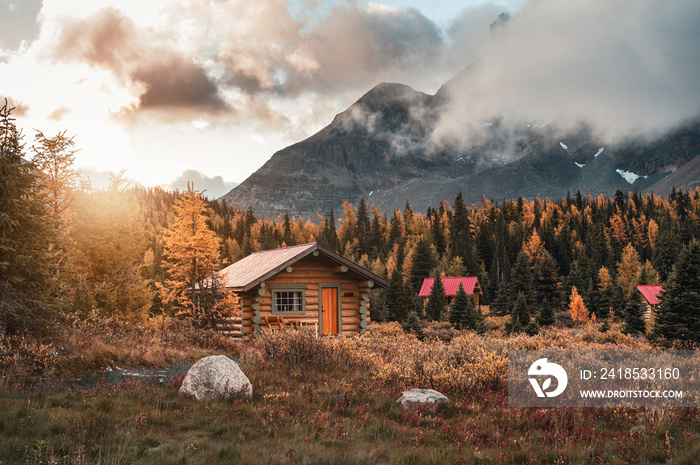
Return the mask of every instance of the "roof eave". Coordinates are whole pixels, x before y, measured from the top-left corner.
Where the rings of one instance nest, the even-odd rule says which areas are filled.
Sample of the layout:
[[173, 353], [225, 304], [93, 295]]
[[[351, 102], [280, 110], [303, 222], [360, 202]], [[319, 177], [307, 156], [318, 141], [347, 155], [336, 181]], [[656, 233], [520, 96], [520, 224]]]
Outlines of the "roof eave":
[[311, 247], [288, 260], [282, 264], [250, 282], [243, 287], [243, 291], [246, 292], [257, 286], [264, 281], [269, 278], [279, 273], [283, 270], [309, 255], [315, 251], [317, 247]]
[[[308, 248], [288, 260], [287, 261], [246, 284], [236, 288], [243, 292], [249, 291], [271, 277], [281, 272], [288, 267], [308, 256], [316, 251], [322, 253], [331, 259], [339, 263], [347, 266], [356, 273], [372, 281], [381, 288], [388, 288], [390, 285], [389, 281], [379, 276], [319, 244], [315, 242], [314, 246]], [[228, 288], [233, 290], [235, 288]]]
[[381, 287], [386, 288], [390, 287], [390, 282], [363, 267], [323, 246], [317, 243], [316, 245], [316, 249], [342, 264], [347, 266], [352, 269], [357, 273], [373, 281], [373, 282]]

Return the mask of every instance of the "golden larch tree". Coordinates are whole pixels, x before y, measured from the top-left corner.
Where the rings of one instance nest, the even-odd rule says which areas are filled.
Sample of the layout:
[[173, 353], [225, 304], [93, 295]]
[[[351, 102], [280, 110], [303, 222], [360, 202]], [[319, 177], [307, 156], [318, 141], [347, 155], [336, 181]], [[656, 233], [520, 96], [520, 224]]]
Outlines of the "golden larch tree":
[[598, 285], [600, 289], [603, 289], [608, 287], [612, 282], [612, 280], [608, 269], [604, 266], [603, 266], [599, 269], [598, 274], [598, 280], [599, 284]]
[[620, 244], [627, 242], [628, 238], [627, 234], [626, 225], [619, 213], [612, 216], [610, 220], [610, 229], [615, 240]]
[[580, 324], [588, 322], [590, 315], [584, 304], [583, 299], [579, 294], [575, 286], [573, 286], [570, 298], [570, 302], [569, 309], [571, 316], [575, 324]]
[[523, 250], [527, 256], [531, 264], [539, 262], [543, 252], [544, 252], [544, 244], [536, 230], [533, 231], [529, 239], [523, 243]]
[[164, 250], [165, 266], [168, 276], [163, 285], [159, 285], [159, 293], [164, 303], [171, 303], [179, 307], [180, 314], [201, 321], [207, 321], [209, 317], [196, 298], [199, 283], [204, 283], [207, 278], [212, 278], [219, 264], [219, 252], [220, 242], [217, 236], [207, 225], [206, 206], [201, 193], [188, 184], [188, 188], [174, 204], [175, 220], [164, 236]]
[[86, 182], [81, 175], [74, 167], [76, 149], [73, 137], [66, 136], [66, 131], [61, 132], [52, 138], [46, 137], [41, 131], [37, 131], [32, 149], [33, 153], [32, 161], [37, 165], [39, 174], [39, 185], [55, 221], [60, 221], [61, 216], [66, 212], [78, 194], [85, 186]]
[[655, 219], [650, 219], [647, 228], [647, 238], [651, 249], [655, 251], [656, 241], [658, 237], [659, 229], [658, 224], [653, 220]]
[[638, 276], [642, 267], [637, 250], [635, 248], [631, 243], [629, 243], [623, 250], [620, 262], [617, 263], [617, 283], [622, 289], [627, 296], [632, 290], [637, 281]]

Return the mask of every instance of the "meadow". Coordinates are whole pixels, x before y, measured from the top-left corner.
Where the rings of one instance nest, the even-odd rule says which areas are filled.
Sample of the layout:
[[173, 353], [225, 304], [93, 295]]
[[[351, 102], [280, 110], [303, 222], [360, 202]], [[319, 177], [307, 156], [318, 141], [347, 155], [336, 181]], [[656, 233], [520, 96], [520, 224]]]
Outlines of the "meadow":
[[[305, 331], [265, 333], [260, 340], [240, 344], [212, 332], [193, 329], [188, 323], [174, 320], [155, 320], [146, 326], [96, 318], [65, 321], [52, 340], [41, 341], [3, 336], [0, 346], [0, 464], [156, 464], [221, 463], [440, 464], [511, 463], [594, 464], [625, 463], [694, 464], [700, 456], [700, 419], [697, 409], [623, 408], [508, 408], [507, 403], [507, 353], [514, 349], [650, 349], [645, 338], [626, 336], [616, 324], [603, 333], [593, 324], [577, 329], [551, 327], [534, 336], [506, 336], [503, 331], [504, 318], [487, 318], [487, 334], [455, 330], [447, 323], [423, 323], [424, 339], [405, 333], [397, 323], [372, 324], [369, 338], [317, 338]], [[115, 367], [159, 367], [193, 361], [210, 354], [224, 354], [237, 360], [253, 385], [253, 399], [238, 398], [200, 402], [178, 395], [181, 376], [165, 382], [128, 380], [120, 383], [99, 382], [94, 386], [81, 388], [78, 379]], [[450, 403], [434, 412], [422, 410], [406, 413], [395, 403], [403, 390], [414, 387], [437, 389], [450, 398]]]

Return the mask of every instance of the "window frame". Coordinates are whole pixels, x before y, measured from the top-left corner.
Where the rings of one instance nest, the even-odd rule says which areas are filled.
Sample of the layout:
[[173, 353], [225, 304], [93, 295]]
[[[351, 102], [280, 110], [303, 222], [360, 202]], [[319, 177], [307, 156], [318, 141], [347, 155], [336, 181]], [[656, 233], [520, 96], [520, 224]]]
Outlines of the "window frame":
[[[300, 285], [279, 285], [277, 286], [271, 286], [270, 288], [272, 304], [271, 307], [271, 314], [283, 316], [288, 315], [306, 315], [306, 298], [305, 293], [308, 286]], [[299, 292], [301, 296], [301, 311], [277, 311], [277, 294], [283, 292]]]

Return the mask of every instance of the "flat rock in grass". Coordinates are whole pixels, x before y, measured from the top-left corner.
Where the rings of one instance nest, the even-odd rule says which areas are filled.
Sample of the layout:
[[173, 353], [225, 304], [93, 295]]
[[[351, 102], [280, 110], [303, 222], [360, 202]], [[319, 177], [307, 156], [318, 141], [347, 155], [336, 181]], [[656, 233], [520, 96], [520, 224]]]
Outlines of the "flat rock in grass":
[[405, 411], [412, 411], [422, 406], [426, 406], [428, 410], [435, 411], [438, 405], [448, 403], [448, 398], [444, 395], [437, 391], [432, 389], [413, 389], [408, 391], [404, 391], [401, 396], [397, 401]]
[[242, 394], [248, 397], [252, 397], [252, 386], [248, 378], [242, 371], [236, 362], [223, 355], [205, 357], [196, 362], [188, 371], [183, 381], [179, 393], [185, 395], [190, 395], [198, 400], [207, 399], [226, 399], [233, 395]]

